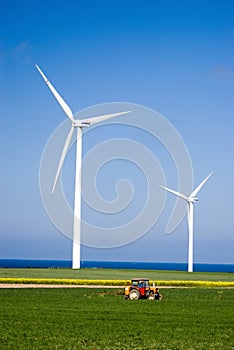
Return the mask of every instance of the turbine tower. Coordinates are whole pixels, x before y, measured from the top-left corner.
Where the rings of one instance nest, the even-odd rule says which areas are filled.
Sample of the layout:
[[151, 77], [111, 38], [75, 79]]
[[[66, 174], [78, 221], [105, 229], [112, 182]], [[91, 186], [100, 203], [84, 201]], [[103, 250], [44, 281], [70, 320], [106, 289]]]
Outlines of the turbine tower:
[[126, 111], [122, 112], [103, 115], [85, 119], [75, 119], [73, 113], [70, 108], [48, 80], [37, 64], [36, 67], [39, 72], [54, 96], [71, 122], [71, 128], [67, 136], [62, 153], [60, 159], [52, 190], [52, 194], [54, 191], [68, 150], [73, 134], [74, 130], [77, 129], [77, 136], [76, 159], [75, 186], [74, 207], [73, 241], [72, 264], [72, 269], [80, 269], [80, 249], [81, 215], [81, 191], [82, 157], [82, 128], [92, 126], [90, 125], [95, 124], [111, 118], [126, 114], [132, 111]]
[[162, 188], [185, 200], [187, 202], [188, 206], [187, 214], [188, 222], [189, 235], [188, 242], [188, 272], [193, 272], [193, 204], [199, 200], [196, 196], [210, 176], [214, 173], [212, 171], [195, 189], [188, 197], [183, 194], [163, 186], [159, 186]]

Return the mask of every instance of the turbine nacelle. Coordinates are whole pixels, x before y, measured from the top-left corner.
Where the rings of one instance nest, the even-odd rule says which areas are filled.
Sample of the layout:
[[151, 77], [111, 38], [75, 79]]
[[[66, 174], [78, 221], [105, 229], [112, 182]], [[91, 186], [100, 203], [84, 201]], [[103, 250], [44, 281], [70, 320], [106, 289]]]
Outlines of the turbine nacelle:
[[88, 127], [92, 124], [91, 123], [90, 121], [80, 120], [76, 119], [78, 120], [74, 120], [74, 122], [72, 122], [72, 126], [75, 127]]
[[188, 198], [188, 202], [192, 202], [193, 203], [198, 202], [199, 199], [196, 197], [190, 197], [192, 198]]

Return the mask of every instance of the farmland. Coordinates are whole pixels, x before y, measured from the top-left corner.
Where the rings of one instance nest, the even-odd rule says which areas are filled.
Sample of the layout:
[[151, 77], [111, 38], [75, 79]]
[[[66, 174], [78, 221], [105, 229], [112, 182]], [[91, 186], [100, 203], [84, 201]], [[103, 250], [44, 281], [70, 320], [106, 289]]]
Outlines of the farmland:
[[133, 277], [145, 277], [155, 281], [160, 280], [172, 280], [217, 281], [234, 282], [234, 273], [220, 273], [212, 272], [214, 273], [198, 272], [190, 273], [182, 271], [147, 270], [109, 269], [96, 269], [94, 268], [74, 270], [65, 268], [50, 268], [46, 269], [36, 268], [0, 268], [0, 277], [13, 278], [42, 278], [75, 279], [97, 279], [101, 280], [112, 279], [118, 280], [129, 279]]
[[161, 290], [164, 296], [163, 301], [155, 301], [141, 300], [135, 301], [125, 300], [122, 294], [123, 290], [115, 289], [88, 289], [84, 288], [78, 289], [73, 288], [67, 289], [39, 289], [0, 289], [0, 331], [1, 337], [0, 341], [2, 349], [109, 349], [211, 349], [232, 349], [233, 331], [234, 290], [213, 288], [165, 289]]

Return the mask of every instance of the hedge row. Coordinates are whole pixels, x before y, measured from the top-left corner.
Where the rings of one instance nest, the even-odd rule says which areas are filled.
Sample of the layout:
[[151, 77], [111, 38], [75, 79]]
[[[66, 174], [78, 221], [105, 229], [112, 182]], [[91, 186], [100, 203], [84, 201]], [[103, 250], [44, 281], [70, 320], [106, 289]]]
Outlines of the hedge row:
[[[82, 279], [61, 279], [39, 278], [0, 278], [0, 283], [19, 284], [52, 284], [75, 285], [92, 285], [115, 286], [125, 286], [130, 284], [130, 280], [102, 280], [86, 279], [88, 280]], [[234, 287], [234, 282], [204, 281], [179, 280], [178, 280], [161, 280], [156, 282], [156, 286], [163, 286], [196, 287]], [[151, 282], [152, 285], [152, 281]]]
[[166, 281], [158, 281], [157, 285], [160, 286], [170, 286], [191, 287], [234, 287], [234, 282], [215, 281], [201, 281], [183, 280], [168, 280]]

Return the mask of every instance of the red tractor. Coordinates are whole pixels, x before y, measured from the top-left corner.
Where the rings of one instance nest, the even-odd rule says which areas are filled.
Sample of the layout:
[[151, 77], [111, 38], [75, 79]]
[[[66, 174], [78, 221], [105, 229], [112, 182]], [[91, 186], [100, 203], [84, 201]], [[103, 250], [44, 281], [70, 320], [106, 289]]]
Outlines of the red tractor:
[[159, 292], [158, 288], [153, 284], [153, 286], [150, 286], [149, 281], [149, 279], [141, 278], [135, 278], [131, 280], [131, 285], [125, 287], [125, 291], [124, 295], [125, 299], [138, 300], [136, 299], [142, 298], [146, 298], [149, 300], [162, 300], [162, 296]]

